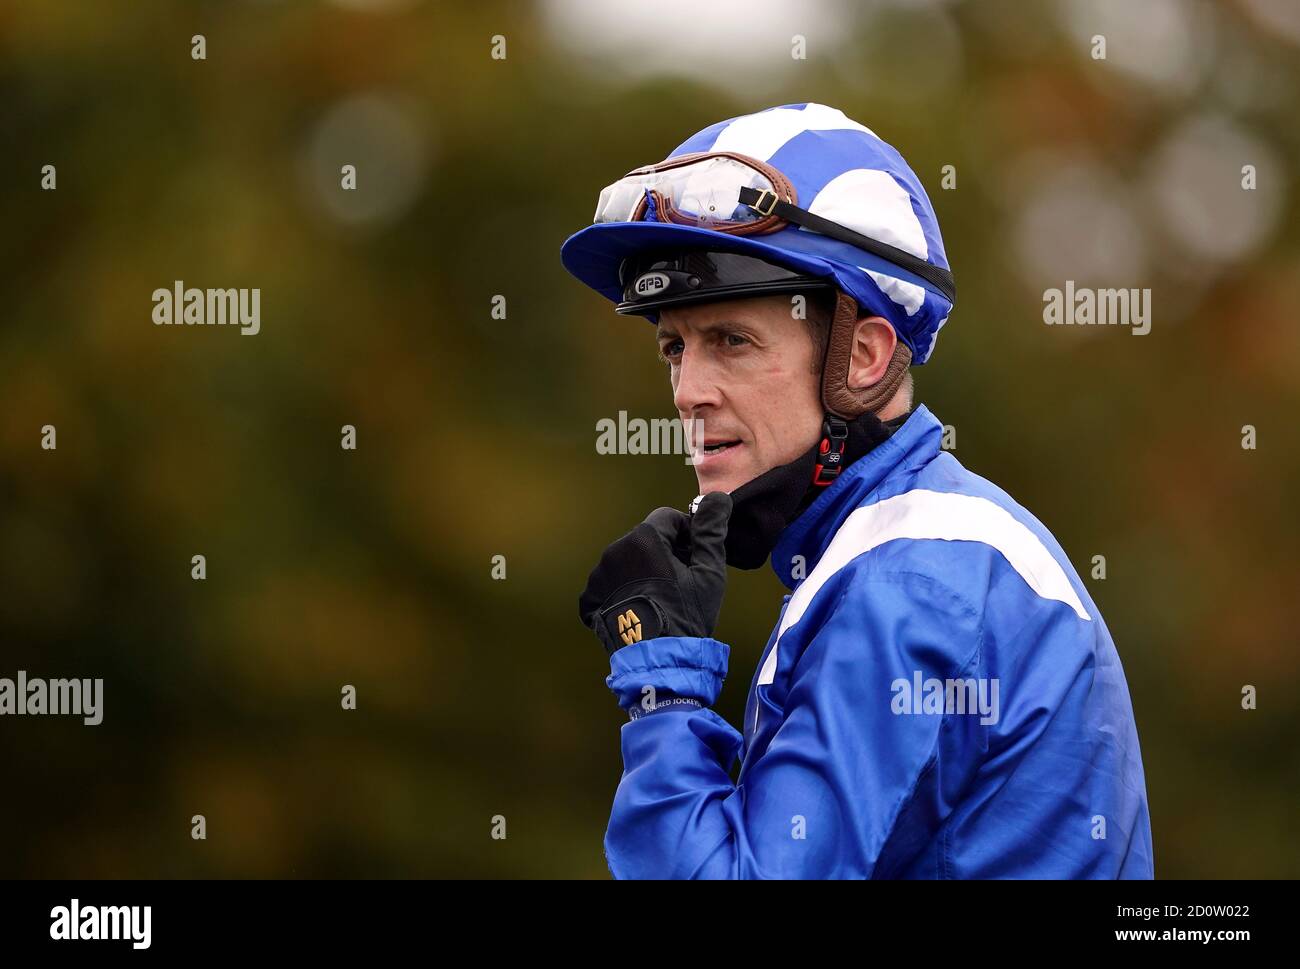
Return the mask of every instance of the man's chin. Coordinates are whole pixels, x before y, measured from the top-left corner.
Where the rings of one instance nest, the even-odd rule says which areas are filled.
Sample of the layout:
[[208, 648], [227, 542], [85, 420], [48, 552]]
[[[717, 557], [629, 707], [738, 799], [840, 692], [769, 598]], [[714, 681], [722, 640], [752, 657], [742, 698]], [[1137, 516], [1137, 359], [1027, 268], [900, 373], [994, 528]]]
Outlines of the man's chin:
[[737, 469], [726, 473], [701, 473], [697, 470], [697, 483], [699, 490], [699, 494], [707, 494], [720, 491], [730, 493], [735, 491], [758, 476], [758, 472], [741, 470]]
[[717, 454], [707, 455], [695, 459], [694, 466], [700, 495], [720, 491], [729, 493], [733, 492], [762, 474], [769, 469], [757, 466], [759, 462], [749, 443], [742, 443]]

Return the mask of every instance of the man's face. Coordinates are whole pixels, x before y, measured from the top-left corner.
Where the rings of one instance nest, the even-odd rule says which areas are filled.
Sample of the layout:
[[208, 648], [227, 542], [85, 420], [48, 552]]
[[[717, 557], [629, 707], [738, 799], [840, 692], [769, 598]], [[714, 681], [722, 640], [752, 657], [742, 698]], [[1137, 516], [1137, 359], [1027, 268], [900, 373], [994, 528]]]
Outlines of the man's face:
[[823, 415], [819, 394], [819, 380], [814, 371], [814, 343], [806, 321], [793, 318], [790, 296], [770, 296], [662, 309], [657, 334], [660, 353], [669, 365], [675, 405], [687, 429], [700, 493], [730, 492], [768, 470], [794, 460], [816, 443]]

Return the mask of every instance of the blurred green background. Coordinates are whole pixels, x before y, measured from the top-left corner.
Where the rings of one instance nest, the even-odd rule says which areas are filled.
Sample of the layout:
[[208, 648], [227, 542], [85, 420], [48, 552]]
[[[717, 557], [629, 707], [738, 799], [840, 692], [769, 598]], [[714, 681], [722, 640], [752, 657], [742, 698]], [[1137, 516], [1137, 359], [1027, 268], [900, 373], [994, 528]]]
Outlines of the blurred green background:
[[[773, 105], [814, 100], [838, 107], [902, 150], [931, 193], [962, 296], [931, 363], [917, 371], [918, 398], [956, 430], [958, 459], [1008, 490], [1052, 529], [1085, 579], [1101, 553], [1108, 578], [1088, 581], [1125, 662], [1144, 753], [1158, 877], [1295, 877], [1299, 719], [1296, 631], [1300, 257], [1296, 199], [1300, 169], [1300, 7], [1289, 0], [801, 3], [437, 3], [418, 0], [0, 2], [0, 293], [0, 675], [105, 677], [104, 724], [91, 728], [74, 718], [0, 718], [0, 877], [337, 876], [606, 877], [601, 841], [619, 771], [619, 713], [603, 684], [604, 653], [576, 618], [576, 597], [602, 549], [656, 506], [689, 501], [695, 480], [681, 457], [597, 455], [597, 420], [676, 416], [648, 326], [620, 317], [561, 269], [558, 245], [589, 220], [599, 188], [713, 122]], [[717, 635], [732, 644], [732, 673], [718, 710], [735, 723], [784, 591], [768, 569], [733, 574]], [[1069, 278], [1080, 284], [1153, 288], [1152, 333], [1043, 325], [1042, 291]], [[181, 279], [191, 286], [261, 288], [262, 331], [152, 325], [151, 292]], [[341, 165], [358, 166], [358, 191], [339, 190]], [[341, 685], [357, 686], [358, 710], [340, 710]], [[340, 449], [341, 425], [357, 426], [357, 451]], [[190, 839], [191, 815], [207, 816], [207, 841]], [[207, 556], [207, 581], [190, 579], [192, 555]], [[57, 426], [57, 451], [40, 449], [43, 424]], [[1258, 688], [1258, 710], [1241, 710], [1242, 685]], [[57, 166], [57, 191], [40, 190], [44, 164]], [[941, 166], [956, 166], [956, 189], [940, 189]], [[191, 59], [192, 35], [205, 35], [207, 60]], [[492, 816], [506, 817], [508, 838], [491, 839]], [[1244, 424], [1257, 427], [1257, 449], [1241, 448]], [[492, 579], [492, 556], [506, 556], [507, 579]], [[793, 35], [806, 37], [807, 59], [791, 57]], [[1240, 185], [1245, 164], [1256, 166], [1257, 189]]]

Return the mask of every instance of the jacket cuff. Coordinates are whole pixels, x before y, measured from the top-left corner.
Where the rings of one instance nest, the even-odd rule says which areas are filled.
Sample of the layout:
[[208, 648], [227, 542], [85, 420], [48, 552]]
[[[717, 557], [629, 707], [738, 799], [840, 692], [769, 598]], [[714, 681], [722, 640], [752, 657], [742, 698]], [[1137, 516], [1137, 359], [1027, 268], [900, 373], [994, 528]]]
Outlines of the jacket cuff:
[[657, 694], [696, 699], [706, 706], [710, 706], [716, 701], [727, 672], [729, 646], [712, 638], [678, 637], [659, 637], [621, 648], [611, 655], [611, 673], [605, 681], [625, 710], [642, 702], [645, 686], [653, 687]]

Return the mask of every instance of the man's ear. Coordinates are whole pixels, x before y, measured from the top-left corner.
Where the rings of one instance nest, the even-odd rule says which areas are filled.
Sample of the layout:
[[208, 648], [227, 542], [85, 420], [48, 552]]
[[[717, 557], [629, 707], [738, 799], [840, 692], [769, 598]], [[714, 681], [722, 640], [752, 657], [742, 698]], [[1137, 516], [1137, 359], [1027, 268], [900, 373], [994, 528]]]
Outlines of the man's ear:
[[893, 326], [884, 318], [877, 316], [864, 316], [856, 323], [853, 335], [848, 381], [849, 388], [855, 390], [865, 389], [877, 383], [884, 375], [893, 357], [898, 340]]

